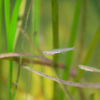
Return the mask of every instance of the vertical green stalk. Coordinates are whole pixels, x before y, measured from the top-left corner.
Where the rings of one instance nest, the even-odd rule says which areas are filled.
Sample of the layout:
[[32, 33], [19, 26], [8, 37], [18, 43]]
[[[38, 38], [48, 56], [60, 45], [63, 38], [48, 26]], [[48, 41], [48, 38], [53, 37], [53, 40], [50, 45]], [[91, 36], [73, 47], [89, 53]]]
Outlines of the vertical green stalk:
[[[58, 48], [59, 48], [59, 38], [58, 25], [58, 0], [52, 0], [52, 18], [53, 32], [53, 49]], [[58, 55], [54, 55], [54, 61], [53, 59], [54, 62], [54, 66], [55, 64], [54, 68], [57, 69], [58, 57]]]
[[10, 28], [10, 32], [11, 38], [10, 42], [11, 46], [10, 44], [12, 51], [13, 52], [15, 46], [14, 45], [15, 36], [16, 30], [17, 21], [19, 8], [20, 4], [22, 0], [17, 0], [14, 6], [13, 12], [11, 17]]
[[[77, 32], [78, 24], [80, 11], [81, 4], [81, 0], [77, 0], [75, 12], [74, 18], [72, 26], [71, 34], [68, 47], [73, 47], [74, 45]], [[66, 69], [64, 70], [63, 79], [69, 78], [68, 77], [69, 73], [68, 72], [69, 72], [69, 68], [72, 60], [73, 51], [71, 51], [67, 53], [66, 65]], [[66, 74], [67, 73], [67, 76]]]
[[[5, 21], [6, 25], [5, 23], [6, 27], [7, 39], [8, 52], [11, 52], [11, 49], [9, 45], [10, 45], [10, 43], [9, 39], [11, 39], [9, 35], [11, 34], [9, 34], [10, 24], [10, 0], [4, 0], [4, 4], [5, 16]], [[12, 95], [11, 91], [12, 87], [11, 89], [12, 85], [12, 64], [10, 60], [9, 64], [9, 68], [10, 66], [9, 71], [9, 80], [8, 93], [8, 100], [11, 100], [11, 95]]]
[[[0, 0], [0, 38], [1, 38], [1, 30], [2, 30], [2, 0]], [[1, 44], [1, 41], [0, 41]], [[0, 39], [0, 40], [2, 40]]]
[[8, 93], [8, 100], [11, 100], [12, 96], [12, 74], [13, 66], [13, 62], [11, 61], [9, 61], [9, 68], [10, 66], [9, 71], [9, 80]]
[[83, 10], [82, 8], [82, 20], [81, 18], [82, 22], [80, 34], [79, 41], [79, 49], [77, 62], [79, 65], [82, 61], [82, 55], [84, 43], [85, 37], [86, 24], [86, 20], [87, 8], [87, 2], [86, 4], [87, 0], [83, 0], [82, 3], [83, 8], [82, 6]]
[[[33, 15], [32, 20], [32, 25], [33, 23], [32, 27], [33, 25], [33, 31], [32, 29], [33, 33], [33, 36], [32, 37], [36, 36], [35, 37], [35, 42], [38, 47], [39, 47], [39, 28], [40, 14], [40, 0], [34, 0], [34, 2], [32, 8], [32, 17]], [[32, 38], [32, 40], [33, 40], [33, 39]]]
[[[2, 4], [3, 6], [2, 1], [4, 0], [0, 0], [0, 46], [1, 48], [1, 39], [2, 27]], [[2, 67], [1, 67], [0, 68], [0, 79], [1, 81], [2, 75]], [[2, 86], [0, 81], [0, 90], [1, 92], [2, 90]], [[0, 66], [1, 66], [1, 59], [0, 60]], [[2, 52], [0, 48], [0, 53]], [[0, 93], [0, 97], [1, 99], [1, 95]]]
[[[59, 38], [58, 25], [58, 0], [52, 0], [52, 18], [53, 32], [53, 49], [58, 48], [59, 48]], [[59, 56], [58, 55], [54, 55], [53, 58], [53, 60], [54, 66], [53, 66], [56, 72], [58, 72], [57, 69], [57, 65]], [[54, 98], [52, 99], [57, 100], [58, 99], [57, 96], [58, 95], [57, 90], [57, 84], [58, 83], [54, 82]]]
[[[76, 35], [78, 26], [79, 17], [81, 5], [81, 0], [77, 0], [75, 11], [74, 18], [72, 26], [71, 34], [68, 47], [73, 47], [75, 42]], [[63, 78], [64, 80], [68, 79], [69, 72], [69, 68], [72, 60], [73, 51], [71, 51], [67, 53], [66, 65], [66, 69], [65, 67], [63, 74]], [[60, 100], [64, 100], [63, 99], [64, 96], [63, 91], [61, 91], [60, 95], [59, 99], [60, 97]]]
[[[6, 29], [7, 37], [10, 37], [9, 36], [9, 32], [10, 24], [10, 0], [4, 0], [4, 4], [5, 16], [5, 21]], [[10, 42], [9, 39], [10, 38], [8, 38], [7, 39], [7, 45], [11, 45], [10, 44], [9, 42]], [[10, 48], [8, 46], [8, 51], [10, 51]]]
[[[83, 0], [82, 3], [82, 20], [81, 18], [82, 22], [80, 34], [79, 41], [79, 50], [78, 54], [77, 65], [81, 64], [82, 62], [82, 58], [83, 52], [82, 54], [84, 47], [85, 34], [86, 26], [86, 21], [87, 7], [87, 0]], [[83, 88], [79, 88], [78, 90], [80, 97], [80, 99], [84, 98], [82, 99], [86, 100], [85, 94], [84, 93], [82, 89]]]

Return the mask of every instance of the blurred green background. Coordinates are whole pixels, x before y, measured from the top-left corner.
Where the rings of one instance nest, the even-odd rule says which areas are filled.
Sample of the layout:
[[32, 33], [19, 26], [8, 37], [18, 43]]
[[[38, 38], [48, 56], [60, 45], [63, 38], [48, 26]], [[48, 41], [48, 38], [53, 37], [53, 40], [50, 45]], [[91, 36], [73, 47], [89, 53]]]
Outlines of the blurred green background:
[[[52, 16], [52, 6], [51, 1], [53, 0], [35, 0], [31, 3], [31, 0], [20, 0], [18, 11], [17, 22], [17, 24], [16, 24], [12, 22], [16, 26], [15, 30], [16, 44], [14, 45], [14, 49], [10, 51], [8, 49], [8, 44], [9, 38], [7, 41], [7, 30], [6, 25], [5, 16], [9, 15], [5, 10], [5, 6], [6, 6], [5, 2], [10, 2], [10, 21], [14, 10], [15, 5], [17, 0], [0, 0], [0, 54], [12, 52], [22, 52], [22, 47], [23, 37], [24, 35], [22, 33], [21, 28], [24, 30], [26, 19], [29, 12], [29, 17], [28, 20], [26, 31], [26, 33], [30, 38], [35, 45], [35, 47], [32, 43], [32, 46], [29, 41], [25, 38], [25, 40], [23, 46], [23, 53], [30, 53], [33, 55], [37, 55], [42, 56], [35, 48], [36, 45], [42, 52], [43, 52], [47, 50], [52, 50], [53, 48], [53, 37]], [[72, 53], [71, 59], [71, 63], [66, 74], [68, 71], [68, 79], [66, 76], [66, 80], [70, 81], [74, 81], [78, 74], [80, 69], [78, 67], [79, 64], [83, 64], [84, 61], [90, 47], [91, 43], [92, 43], [96, 33], [100, 34], [100, 21], [100, 1], [98, 0], [65, 0], [58, 0], [58, 23], [59, 29], [58, 27], [59, 35], [59, 48], [66, 48], [71, 45], [69, 45], [69, 44], [71, 33], [74, 36], [72, 32], [73, 22], [73, 20], [78, 20], [75, 17], [76, 2], [81, 1], [81, 2], [78, 21], [77, 21], [78, 25], [76, 28], [77, 32], [76, 30], [75, 40], [73, 46], [74, 46], [76, 50]], [[54, 91], [55, 93], [54, 88], [55, 86], [53, 81], [30, 72], [22, 68], [21, 67], [17, 91], [16, 94], [15, 100], [55, 100], [53, 97]], [[9, 60], [1, 59], [0, 60], [0, 92], [1, 90], [0, 96], [0, 100], [7, 100], [8, 98], [8, 88], [9, 78], [8, 80], [9, 72]], [[99, 100], [100, 98], [100, 89], [96, 89], [76, 88], [75, 91], [72, 88], [72, 86], [67, 86], [68, 90], [71, 94], [74, 100]], [[93, 43], [94, 47], [92, 48], [93, 50], [87, 63], [87, 66], [91, 66], [93, 67], [100, 68], [100, 39], [98, 34], [98, 38], [93, 42], [98, 41], [95, 43]], [[80, 80], [78, 80], [82, 83], [100, 83], [100, 78], [99, 80], [100, 74], [98, 73], [94, 73], [86, 71], [84, 71]], [[53, 76], [54, 76], [53, 72], [52, 71], [51, 66], [46, 66], [38, 65], [33, 63], [29, 65], [32, 66], [36, 69], [48, 75]], [[18, 69], [18, 64], [14, 62], [13, 65], [12, 78], [12, 82], [15, 83], [16, 81]], [[62, 53], [60, 54], [59, 55], [59, 63], [61, 63], [65, 65], [66, 68], [67, 54], [69, 53]], [[61, 97], [61, 89], [58, 85], [57, 87], [56, 94], [58, 96], [58, 100], [69, 100], [69, 99], [65, 97], [64, 93], [62, 93], [64, 97]], [[58, 72], [59, 76], [63, 79], [64, 68], [58, 68]], [[43, 55], [47, 58], [53, 60], [53, 55]], [[11, 32], [13, 27], [10, 28], [12, 29], [8, 32], [10, 37], [11, 36]], [[12, 89], [11, 91], [13, 94], [14, 87], [16, 86], [12, 85]], [[30, 13], [29, 10], [30, 4], [33, 4], [30, 11]], [[15, 37], [14, 39], [14, 44], [15, 42]]]

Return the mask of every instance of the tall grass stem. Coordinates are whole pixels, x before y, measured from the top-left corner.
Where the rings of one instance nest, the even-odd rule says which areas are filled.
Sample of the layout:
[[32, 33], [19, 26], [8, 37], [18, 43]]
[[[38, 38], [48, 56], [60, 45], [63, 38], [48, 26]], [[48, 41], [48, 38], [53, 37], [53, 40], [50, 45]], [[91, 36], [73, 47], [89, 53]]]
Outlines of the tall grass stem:
[[[77, 33], [78, 24], [80, 11], [81, 5], [81, 0], [77, 0], [76, 5], [74, 17], [72, 27], [70, 38], [69, 42], [68, 47], [73, 47], [75, 42], [75, 40]], [[63, 79], [66, 80], [68, 79], [69, 72], [69, 68], [72, 61], [72, 59], [73, 51], [71, 51], [67, 53], [66, 60], [66, 68], [64, 70], [63, 75]], [[63, 100], [64, 94], [62, 90], [60, 93], [59, 100]]]
[[[52, 19], [53, 33], [53, 49], [58, 48], [59, 48], [59, 37], [58, 24], [58, 0], [54, 0], [50, 1], [52, 2]], [[59, 56], [58, 55], [54, 55], [53, 57], [53, 61], [54, 65], [53, 63], [54, 66], [53, 66], [56, 72], [58, 73], [58, 70], [57, 72], [58, 68], [56, 67], [58, 67], [57, 63], [58, 63]], [[57, 96], [58, 95], [57, 90], [57, 84], [58, 83], [54, 82], [54, 98], [52, 99], [57, 100], [58, 99]]]

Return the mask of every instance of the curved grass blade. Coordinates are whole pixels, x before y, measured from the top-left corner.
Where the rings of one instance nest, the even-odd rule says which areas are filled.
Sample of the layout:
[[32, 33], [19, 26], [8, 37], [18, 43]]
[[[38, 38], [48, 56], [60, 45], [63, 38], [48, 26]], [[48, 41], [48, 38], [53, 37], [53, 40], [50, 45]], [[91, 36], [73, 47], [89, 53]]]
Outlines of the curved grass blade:
[[[47, 78], [50, 77], [51, 79], [51, 76], [49, 76], [36, 70], [31, 67], [25, 66], [21, 66], [28, 70], [39, 75]], [[66, 91], [66, 87], [61, 84], [59, 84], [65, 93], [66, 98], [67, 97], [69, 96], [70, 100], [73, 100], [71, 96], [68, 91], [67, 89]], [[54, 71], [56, 78], [57, 76], [55, 72], [53, 68], [53, 72]], [[46, 77], [47, 76], [49, 77]], [[67, 95], [68, 93], [68, 96]]]
[[[16, 61], [18, 64], [20, 61], [20, 57], [22, 54], [22, 63], [32, 63], [34, 62], [34, 64], [38, 64], [42, 65], [53, 66], [53, 61], [49, 59], [39, 56], [30, 54], [26, 54], [16, 53], [3, 53], [5, 54], [0, 54], [0, 59], [5, 59], [13, 61]], [[65, 66], [61, 63], [59, 63], [58, 66], [60, 68], [64, 68]], [[30, 62], [31, 58], [35, 58], [34, 59], [32, 62], [31, 61]], [[38, 60], [34, 60], [36, 59], [40, 59]]]
[[83, 83], [85, 84], [81, 83], [77, 83], [73, 82], [65, 81], [61, 79], [52, 77], [52, 76], [47, 75], [32, 68], [28, 66], [21, 66], [24, 68], [30, 71], [39, 75], [47, 78], [52, 80], [66, 85], [78, 87], [85, 88], [94, 88], [99, 89], [100, 87], [100, 83], [96, 84], [98, 83], [92, 84], [94, 83]]

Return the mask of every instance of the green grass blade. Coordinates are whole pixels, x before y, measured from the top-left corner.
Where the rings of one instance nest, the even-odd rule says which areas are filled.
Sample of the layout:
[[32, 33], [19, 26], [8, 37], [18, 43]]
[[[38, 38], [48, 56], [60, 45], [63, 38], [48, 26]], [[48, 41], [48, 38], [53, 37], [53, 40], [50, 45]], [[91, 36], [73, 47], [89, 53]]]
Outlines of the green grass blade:
[[[9, 28], [10, 30], [10, 0], [4, 0], [4, 6], [5, 18], [6, 32], [7, 38], [7, 42], [8, 52], [11, 52], [12, 51], [10, 47], [11, 47], [10, 45], [11, 41], [10, 43], [11, 38], [10, 34], [11, 36], [10, 32]], [[9, 79], [8, 92], [8, 100], [11, 100], [12, 92], [11, 94], [12, 88], [12, 63], [10, 60], [9, 64], [9, 68], [10, 66], [9, 71]]]
[[12, 74], [13, 66], [13, 62], [11, 61], [9, 61], [9, 85], [8, 89], [9, 87], [8, 94], [8, 100], [11, 100], [12, 96]]
[[[68, 47], [73, 47], [75, 42], [76, 35], [78, 26], [79, 17], [81, 4], [81, 0], [77, 0], [75, 11], [74, 18], [72, 26], [71, 34]], [[73, 52], [74, 51], [71, 51], [67, 53], [66, 67], [64, 70], [63, 74], [63, 78], [65, 81], [68, 77], [69, 73], [69, 68], [71, 63]], [[62, 91], [61, 90], [60, 97], [59, 96], [60, 100], [63, 100], [64, 95]]]
[[[87, 65], [89, 61], [94, 49], [96, 45], [98, 40], [99, 40], [100, 36], [100, 24], [99, 27], [91, 43], [89, 48], [85, 57], [82, 65]], [[79, 71], [75, 80], [77, 82], [79, 82], [84, 72], [84, 70], [79, 70]], [[74, 86], [71, 91], [73, 93], [74, 93], [76, 88]]]
[[[40, 22], [40, 15], [39, 15], [40, 14], [40, 0], [34, 0], [34, 2], [32, 7], [32, 12], [33, 14], [32, 14], [32, 23], [33, 25], [32, 26], [33, 26], [33, 30], [32, 31], [33, 31], [33, 36], [32, 37], [34, 37], [35, 36], [35, 43], [36, 43], [36, 45], [39, 47], [39, 22]], [[36, 35], [36, 36], [35, 35]], [[33, 40], [33, 39], [32, 40]]]
[[[15, 46], [14, 45], [15, 43], [14, 43], [14, 40], [15, 40], [15, 31], [16, 31], [17, 19], [18, 18], [18, 11], [19, 11], [19, 7], [22, 0], [17, 0], [14, 7], [14, 9], [12, 14], [11, 23], [10, 23], [10, 32], [11, 32], [11, 47], [13, 52], [13, 49]], [[17, 86], [16, 85], [14, 90], [14, 94], [13, 94], [13, 100], [15, 99], [15, 94], [16, 94]], [[19, 78], [17, 79], [17, 83]], [[20, 73], [20, 72], [19, 73]], [[19, 77], [19, 76], [18, 76]]]
[[[2, 1], [4, 0], [0, 0], [0, 46], [1, 44], [1, 38], [2, 26], [2, 4], [3, 6]], [[0, 51], [1, 53], [1, 48]]]
[[[56, 49], [54, 48], [59, 48], [59, 38], [58, 25], [58, 0], [53, 0], [51, 1], [52, 3], [52, 19], [53, 33], [53, 48]], [[54, 55], [53, 58], [53, 60], [54, 66], [53, 66], [56, 72], [58, 73], [58, 72], [57, 69], [58, 71], [57, 66], [59, 56], [58, 55]], [[52, 99], [57, 100], [58, 99], [57, 96], [58, 98], [57, 94], [58, 96], [57, 89], [57, 84], [58, 83], [54, 82], [54, 98]]]
[[[75, 42], [75, 39], [77, 31], [79, 18], [80, 10], [81, 4], [81, 0], [77, 0], [75, 12], [73, 23], [72, 28], [71, 34], [68, 47], [73, 47]], [[67, 53], [66, 66], [67, 66], [65, 70], [64, 69], [63, 79], [69, 78], [68, 77], [69, 72], [68, 74], [69, 71], [69, 68], [71, 63], [73, 51], [71, 51]], [[67, 72], [67, 76], [66, 74]]]
[[78, 55], [77, 64], [83, 63], [82, 62], [82, 57], [83, 53], [82, 53], [84, 49], [84, 44], [86, 32], [85, 33], [86, 29], [86, 24], [87, 10], [87, 0], [83, 0], [82, 3], [82, 7], [83, 5], [82, 9], [82, 13], [81, 17], [82, 15], [81, 20], [82, 20], [81, 29], [79, 37], [79, 48]]
[[[85, 33], [86, 29], [86, 24], [87, 10], [87, 0], [83, 0], [82, 3], [82, 13], [81, 17], [82, 15], [81, 19], [82, 21], [80, 34], [79, 39], [79, 46], [78, 57], [76, 63], [77, 61], [77, 65], [81, 64], [82, 63], [82, 59], [83, 53], [82, 53], [84, 49], [84, 44], [86, 32]], [[78, 89], [78, 91], [81, 99], [82, 98], [85, 100], [86, 100], [86, 95], [84, 93], [82, 88]], [[73, 96], [73, 93], [72, 94]]]
[[10, 0], [4, 0], [4, 6], [5, 18], [6, 31], [7, 35], [7, 43], [9, 53], [10, 51], [10, 46], [9, 48], [10, 42], [9, 34], [10, 36], [9, 32], [10, 24]]
[[[58, 25], [58, 0], [52, 0], [52, 19], [53, 33], [53, 49], [58, 48], [59, 48], [59, 38]], [[54, 60], [53, 58], [54, 62], [54, 66], [55, 65], [54, 67], [56, 70], [57, 66], [56, 64], [58, 63], [58, 55], [54, 55]]]
[[15, 34], [17, 22], [18, 14], [19, 7], [22, 0], [17, 0], [15, 4], [14, 9], [12, 15], [10, 26], [11, 40], [11, 45], [10, 45], [13, 51], [14, 44]]
[[[20, 5], [18, 14], [19, 20], [17, 22], [17, 27], [15, 35], [14, 45], [13, 50], [14, 50], [18, 39], [19, 33], [20, 33], [23, 20], [23, 18], [25, 11], [26, 4], [26, 0], [23, 1], [23, 0], [22, 1]], [[22, 32], [21, 31], [21, 33], [22, 33]]]
[[[2, 28], [2, 8], [3, 2], [2, 1], [4, 0], [0, 0], [0, 46], [1, 48], [1, 43], [2, 43], [1, 41], [2, 39], [1, 40], [2, 36], [1, 38]], [[0, 79], [2, 79], [2, 67], [0, 67]], [[2, 83], [0, 81], [0, 91], [2, 91]], [[0, 58], [0, 66], [2, 66], [2, 62]], [[2, 98], [2, 94], [0, 94], [0, 98]], [[0, 48], [0, 54], [2, 52]]]
[[[19, 79], [20, 71], [20, 63], [18, 66], [18, 70], [16, 83], [18, 83]], [[13, 96], [13, 100], [15, 100], [15, 98], [17, 90], [17, 84], [14, 89]]]
[[[19, 5], [21, 0], [17, 0], [14, 8], [11, 20], [11, 24], [10, 21], [10, 0], [6, 0], [4, 1], [5, 13], [5, 18], [6, 28], [7, 38], [7, 42], [8, 52], [13, 52], [13, 45], [15, 36], [15, 32], [17, 20], [18, 11]], [[10, 65], [9, 68], [10, 66], [9, 71], [9, 85], [8, 89], [9, 87], [8, 92], [8, 100], [11, 100], [12, 96], [12, 92], [11, 94], [12, 90], [12, 69], [13, 71], [12, 67], [13, 69], [13, 64], [10, 60], [9, 65]]]
[[[1, 30], [2, 30], [2, 2], [3, 0], [0, 0], [0, 38], [1, 38]], [[1, 44], [1, 41], [0, 41]], [[0, 39], [1, 40], [1, 39]]]

